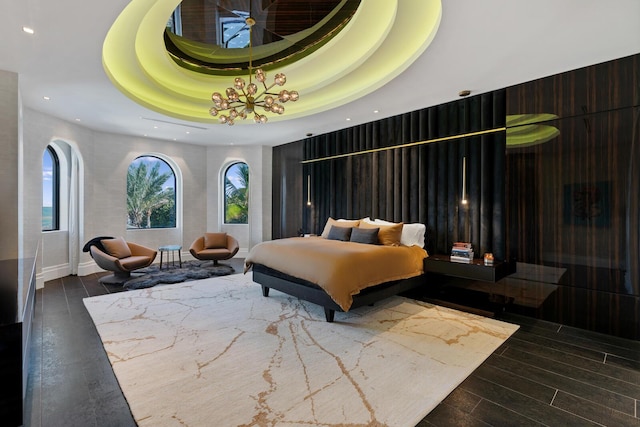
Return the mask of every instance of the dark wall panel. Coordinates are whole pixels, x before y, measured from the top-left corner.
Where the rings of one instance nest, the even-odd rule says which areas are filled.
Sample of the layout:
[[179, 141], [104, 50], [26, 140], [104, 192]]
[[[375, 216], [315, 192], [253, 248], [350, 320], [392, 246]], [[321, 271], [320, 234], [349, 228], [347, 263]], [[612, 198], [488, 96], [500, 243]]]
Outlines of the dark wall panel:
[[[311, 138], [304, 141], [305, 166], [303, 174], [312, 180], [311, 206], [305, 208], [305, 229], [313, 233], [320, 233], [328, 217], [339, 218], [361, 218], [366, 216], [398, 222], [421, 222], [427, 225], [428, 251], [448, 254], [453, 242], [459, 240], [471, 241], [478, 253], [493, 251], [499, 259], [505, 255], [505, 234], [503, 217], [494, 213], [504, 211], [504, 171], [505, 133], [501, 131], [474, 136], [396, 148], [391, 147], [445, 137], [457, 136], [504, 126], [504, 91], [474, 97]], [[466, 186], [469, 202], [466, 206], [461, 203], [463, 157], [466, 163]]]
[[292, 143], [274, 147], [273, 152], [273, 174], [272, 195], [273, 199], [272, 208], [272, 238], [292, 237], [298, 235], [303, 226], [301, 210], [304, 205], [303, 196], [303, 187], [307, 184], [303, 177], [301, 163], [303, 146], [299, 143]]
[[[423, 222], [428, 226], [428, 250], [447, 253], [453, 240], [471, 240], [477, 252], [492, 251], [499, 257], [518, 261], [519, 266], [537, 272], [520, 291], [538, 299], [539, 306], [523, 308], [523, 314], [633, 339], [640, 339], [640, 101], [640, 55], [634, 55], [478, 96], [373, 122], [294, 143], [298, 163], [285, 181], [278, 181], [274, 154], [274, 237], [285, 237], [301, 223], [305, 232], [319, 233], [327, 218], [377, 217], [392, 221]], [[374, 150], [505, 126], [507, 131], [382, 151]], [[460, 205], [462, 157], [467, 157], [467, 188], [470, 205]], [[297, 198], [283, 203], [284, 194], [276, 192], [276, 182], [293, 186]], [[369, 150], [375, 151], [329, 160], [300, 162]], [[561, 272], [558, 280], [550, 284], [544, 274]], [[531, 145], [514, 148], [510, 143], [526, 141], [531, 137]], [[307, 193], [306, 178], [310, 178], [312, 194]], [[277, 218], [287, 215], [276, 227]]]
[[[507, 224], [508, 232], [507, 255], [523, 263], [563, 272], [558, 288], [541, 307], [538, 315], [546, 319], [611, 334], [640, 339], [640, 242], [638, 202], [640, 191], [640, 110], [638, 106], [640, 89], [640, 54], [507, 88], [507, 111], [512, 115], [552, 114], [558, 118], [536, 124], [507, 129]], [[510, 135], [517, 135], [520, 141], [530, 131], [531, 145], [511, 147]], [[552, 138], [538, 138], [540, 130], [554, 130]]]

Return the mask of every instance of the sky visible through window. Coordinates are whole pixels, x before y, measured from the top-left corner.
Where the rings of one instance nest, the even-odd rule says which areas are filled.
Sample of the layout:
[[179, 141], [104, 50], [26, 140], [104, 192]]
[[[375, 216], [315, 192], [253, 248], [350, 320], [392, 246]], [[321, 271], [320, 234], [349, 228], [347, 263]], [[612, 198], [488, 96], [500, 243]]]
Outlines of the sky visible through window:
[[45, 150], [43, 157], [43, 207], [53, 207], [53, 160], [48, 150]]
[[164, 190], [175, 187], [175, 178], [173, 170], [169, 166], [166, 162], [154, 157], [150, 156], [143, 156], [135, 159], [131, 164], [133, 166], [137, 166], [141, 163], [145, 163], [147, 165], [147, 169], [150, 170], [156, 163], [160, 164], [159, 170], [159, 174], [169, 173], [170, 177], [166, 180], [162, 186], [163, 191]]
[[245, 188], [244, 182], [240, 179], [240, 165], [243, 163], [237, 163], [228, 168], [227, 175], [226, 175], [229, 180], [237, 189], [241, 189]]

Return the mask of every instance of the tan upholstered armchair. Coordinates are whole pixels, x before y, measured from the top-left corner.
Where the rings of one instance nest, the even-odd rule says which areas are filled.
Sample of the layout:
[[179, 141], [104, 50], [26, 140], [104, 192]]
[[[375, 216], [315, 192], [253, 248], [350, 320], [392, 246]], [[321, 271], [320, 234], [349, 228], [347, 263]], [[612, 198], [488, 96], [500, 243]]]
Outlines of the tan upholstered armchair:
[[152, 264], [157, 254], [156, 250], [140, 245], [126, 241], [121, 237], [118, 238], [102, 239], [89, 246], [89, 251], [96, 264], [105, 270], [112, 271], [112, 275], [104, 276], [99, 279], [100, 283], [117, 284], [124, 283], [131, 275], [132, 271], [146, 267]]
[[206, 233], [194, 241], [190, 247], [189, 251], [194, 258], [201, 260], [213, 260], [215, 266], [217, 265], [219, 260], [224, 260], [232, 258], [238, 252], [239, 248], [238, 241], [233, 237], [225, 233]]

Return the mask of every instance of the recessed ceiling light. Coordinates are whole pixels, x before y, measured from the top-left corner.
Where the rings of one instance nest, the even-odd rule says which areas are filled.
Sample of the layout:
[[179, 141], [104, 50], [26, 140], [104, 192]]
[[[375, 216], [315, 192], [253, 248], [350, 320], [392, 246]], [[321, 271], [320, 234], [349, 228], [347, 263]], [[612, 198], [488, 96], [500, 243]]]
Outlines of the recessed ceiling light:
[[49, 101], [50, 99], [51, 98], [47, 96], [43, 96], [43, 99]]
[[158, 129], [158, 126], [154, 126], [154, 129]]
[[34, 30], [33, 29], [29, 27], [23, 26], [22, 28], [23, 32], [30, 34], [34, 34]]
[[351, 121], [351, 118], [346, 118], [346, 121]]
[[374, 115], [375, 114], [379, 113], [379, 110], [373, 110]]
[[82, 119], [76, 118], [75, 121], [80, 122], [81, 120]]

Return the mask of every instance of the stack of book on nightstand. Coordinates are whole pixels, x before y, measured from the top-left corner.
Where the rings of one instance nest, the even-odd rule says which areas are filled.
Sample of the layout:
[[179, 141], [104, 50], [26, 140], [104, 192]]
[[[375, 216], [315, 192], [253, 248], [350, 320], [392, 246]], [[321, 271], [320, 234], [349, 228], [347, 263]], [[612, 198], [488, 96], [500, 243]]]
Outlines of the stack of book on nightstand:
[[454, 262], [471, 263], [474, 257], [474, 254], [471, 243], [463, 242], [457, 242], [453, 244], [451, 253], [450, 260]]

